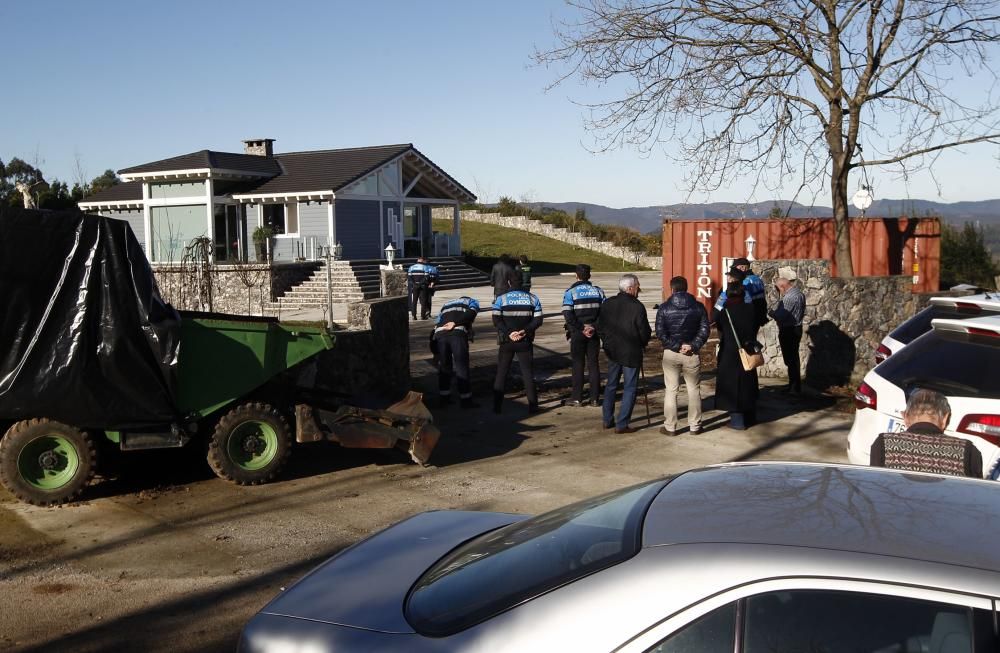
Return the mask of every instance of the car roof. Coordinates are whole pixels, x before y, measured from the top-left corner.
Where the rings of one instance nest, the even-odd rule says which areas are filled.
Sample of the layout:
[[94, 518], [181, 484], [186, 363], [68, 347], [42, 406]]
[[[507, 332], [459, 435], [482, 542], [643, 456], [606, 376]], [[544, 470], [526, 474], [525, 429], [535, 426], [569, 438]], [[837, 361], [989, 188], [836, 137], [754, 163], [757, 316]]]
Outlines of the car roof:
[[795, 463], [744, 463], [715, 466], [687, 472], [672, 480], [653, 501], [647, 513], [643, 533], [643, 546], [707, 543], [757, 544], [801, 547], [882, 555], [1000, 571], [1000, 486], [991, 481], [846, 465]]
[[981, 293], [976, 295], [960, 296], [940, 296], [930, 298], [929, 304], [938, 306], [956, 308], [969, 308], [976, 307], [990, 311], [1000, 312], [1000, 293], [995, 292], [991, 293]]
[[987, 316], [977, 317], [964, 320], [958, 319], [940, 318], [932, 320], [931, 325], [933, 330], [940, 331], [956, 331], [962, 333], [974, 334], [978, 331], [980, 335], [995, 335], [1000, 337], [1000, 315], [989, 315]]

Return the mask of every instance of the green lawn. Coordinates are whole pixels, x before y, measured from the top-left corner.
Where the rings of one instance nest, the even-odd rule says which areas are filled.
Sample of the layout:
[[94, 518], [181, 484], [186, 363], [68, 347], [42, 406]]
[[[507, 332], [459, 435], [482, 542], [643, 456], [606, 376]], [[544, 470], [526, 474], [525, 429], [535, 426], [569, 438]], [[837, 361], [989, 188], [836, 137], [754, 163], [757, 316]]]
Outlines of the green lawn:
[[[646, 269], [633, 263], [623, 263], [621, 259], [604, 255], [550, 238], [518, 230], [493, 225], [467, 221], [461, 221], [462, 250], [469, 264], [488, 272], [500, 254], [506, 253], [514, 256], [527, 255], [535, 273], [557, 272], [572, 272], [578, 263], [589, 264], [594, 272], [616, 272], [626, 270], [641, 270]], [[432, 226], [435, 231], [450, 232], [452, 224], [448, 219], [435, 219]]]

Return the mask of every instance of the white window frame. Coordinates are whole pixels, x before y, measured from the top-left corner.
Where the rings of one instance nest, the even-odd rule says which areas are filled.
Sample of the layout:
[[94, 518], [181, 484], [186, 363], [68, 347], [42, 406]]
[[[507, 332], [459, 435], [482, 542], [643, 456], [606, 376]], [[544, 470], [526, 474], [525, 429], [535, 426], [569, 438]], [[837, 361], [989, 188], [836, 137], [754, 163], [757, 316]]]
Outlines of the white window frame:
[[[300, 218], [298, 208], [298, 202], [277, 202], [273, 203], [260, 204], [261, 207], [268, 206], [280, 206], [284, 207], [284, 216], [286, 231], [289, 225], [289, 212], [291, 207], [294, 207], [295, 222], [296, 230], [293, 232], [288, 232], [281, 234], [275, 234], [274, 238], [278, 239], [299, 238], [301, 229]], [[261, 225], [267, 224], [263, 215], [264, 212], [263, 207], [259, 212]]]

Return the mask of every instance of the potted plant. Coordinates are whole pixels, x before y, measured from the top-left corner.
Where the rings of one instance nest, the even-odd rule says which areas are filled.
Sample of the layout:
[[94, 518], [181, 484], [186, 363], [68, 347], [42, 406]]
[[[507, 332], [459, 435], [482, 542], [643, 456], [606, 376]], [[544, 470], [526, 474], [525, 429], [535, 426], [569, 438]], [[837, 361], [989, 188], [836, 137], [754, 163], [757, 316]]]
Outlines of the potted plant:
[[269, 249], [268, 244], [274, 235], [274, 230], [269, 226], [258, 226], [252, 234], [252, 239], [254, 243], [258, 261], [264, 261], [268, 260]]

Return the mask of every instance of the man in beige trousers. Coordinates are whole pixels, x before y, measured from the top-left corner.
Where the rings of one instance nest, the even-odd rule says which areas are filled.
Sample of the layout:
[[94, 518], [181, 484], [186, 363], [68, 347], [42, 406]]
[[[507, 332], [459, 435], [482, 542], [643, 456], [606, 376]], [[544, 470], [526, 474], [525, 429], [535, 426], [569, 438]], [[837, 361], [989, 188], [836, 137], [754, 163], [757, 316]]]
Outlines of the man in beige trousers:
[[709, 336], [709, 323], [705, 307], [687, 292], [688, 285], [685, 277], [677, 276], [670, 280], [671, 296], [659, 306], [656, 317], [656, 335], [663, 347], [662, 365], [665, 385], [664, 406], [664, 422], [659, 432], [671, 436], [678, 435], [677, 399], [680, 377], [683, 376], [688, 394], [688, 421], [690, 433], [696, 434], [701, 431], [700, 360], [699, 352]]

